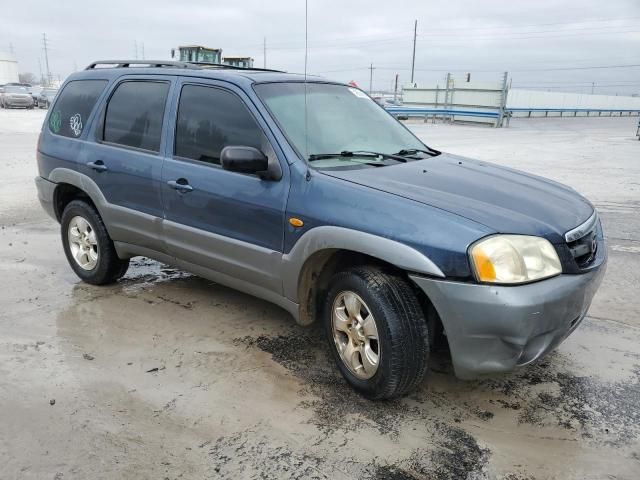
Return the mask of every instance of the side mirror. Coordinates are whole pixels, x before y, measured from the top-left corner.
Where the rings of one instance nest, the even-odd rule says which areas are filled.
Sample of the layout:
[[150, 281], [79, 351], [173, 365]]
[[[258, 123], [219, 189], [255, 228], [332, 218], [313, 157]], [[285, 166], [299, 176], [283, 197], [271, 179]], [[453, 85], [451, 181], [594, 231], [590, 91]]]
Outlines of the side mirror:
[[266, 155], [256, 148], [245, 146], [227, 146], [221, 151], [220, 158], [221, 164], [223, 169], [236, 172], [250, 174], [256, 174], [262, 179], [271, 179], [276, 180], [280, 178], [280, 172], [279, 163], [276, 173], [276, 168], [271, 166]]

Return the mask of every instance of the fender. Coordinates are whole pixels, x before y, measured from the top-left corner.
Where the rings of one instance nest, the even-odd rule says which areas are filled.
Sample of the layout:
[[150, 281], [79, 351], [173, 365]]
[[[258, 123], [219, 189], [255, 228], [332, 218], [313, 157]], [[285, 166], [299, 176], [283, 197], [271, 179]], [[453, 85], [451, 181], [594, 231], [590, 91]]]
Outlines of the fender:
[[67, 168], [55, 168], [49, 173], [48, 180], [57, 184], [64, 183], [72, 185], [78, 188], [87, 194], [93, 202], [101, 215], [103, 214], [103, 209], [108, 203], [96, 183], [91, 178], [86, 175]]
[[425, 255], [411, 247], [396, 241], [364, 232], [336, 226], [320, 226], [305, 232], [295, 244], [289, 253], [284, 255], [282, 265], [283, 288], [284, 296], [299, 303], [297, 289], [305, 262], [315, 253], [324, 250], [341, 249], [354, 251], [374, 257], [394, 265], [401, 269], [432, 276], [444, 278], [445, 276], [438, 266]]

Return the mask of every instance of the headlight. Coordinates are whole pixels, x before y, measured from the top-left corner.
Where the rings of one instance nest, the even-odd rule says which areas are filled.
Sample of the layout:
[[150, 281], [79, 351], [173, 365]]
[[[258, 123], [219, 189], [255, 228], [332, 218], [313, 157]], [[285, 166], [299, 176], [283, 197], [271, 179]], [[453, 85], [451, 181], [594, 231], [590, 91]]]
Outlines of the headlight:
[[546, 239], [533, 236], [511, 235], [496, 235], [479, 241], [470, 248], [470, 257], [477, 279], [482, 282], [512, 284], [529, 282], [546, 278], [559, 274], [562, 270], [559, 258], [552, 244]]

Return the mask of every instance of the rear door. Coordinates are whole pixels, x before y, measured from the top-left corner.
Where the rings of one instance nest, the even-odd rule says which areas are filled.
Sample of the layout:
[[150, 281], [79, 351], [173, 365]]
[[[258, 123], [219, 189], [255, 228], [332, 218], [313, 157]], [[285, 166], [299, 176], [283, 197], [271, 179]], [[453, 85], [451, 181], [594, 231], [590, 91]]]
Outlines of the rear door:
[[[184, 78], [179, 85], [179, 93], [175, 109], [175, 124], [173, 145], [169, 145], [163, 169], [163, 199], [165, 210], [164, 232], [168, 251], [189, 267], [200, 266], [277, 293], [281, 293], [280, 266], [283, 248], [284, 216], [289, 186], [289, 170], [286, 162], [266, 124], [242, 89], [222, 82], [198, 81]], [[284, 176], [278, 181], [261, 180], [258, 176], [224, 170], [220, 165], [220, 152], [227, 145], [251, 146], [259, 149], [273, 161], [279, 161]]]
[[161, 175], [165, 134], [165, 115], [175, 77], [165, 76], [123, 76], [113, 87], [102, 110], [96, 130], [96, 142], [88, 145], [88, 155], [82, 168], [97, 183], [107, 202], [105, 217], [111, 237], [115, 240], [163, 252], [162, 229], [161, 225], [163, 213], [161, 195]]

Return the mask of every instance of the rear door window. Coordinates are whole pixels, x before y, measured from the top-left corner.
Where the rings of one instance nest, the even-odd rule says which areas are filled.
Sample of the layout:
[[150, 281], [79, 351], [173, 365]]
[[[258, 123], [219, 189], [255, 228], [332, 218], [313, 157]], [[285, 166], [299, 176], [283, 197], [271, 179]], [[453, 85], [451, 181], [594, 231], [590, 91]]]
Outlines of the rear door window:
[[78, 80], [67, 83], [51, 111], [48, 123], [50, 131], [56, 134], [68, 137], [77, 138], [82, 134], [89, 116], [95, 105], [99, 97], [104, 90], [108, 82], [105, 80]]
[[233, 93], [218, 88], [194, 85], [185, 85], [182, 89], [178, 108], [175, 143], [175, 155], [181, 157], [214, 164], [220, 164], [220, 153], [225, 146], [248, 146], [263, 150], [265, 149], [266, 139], [261, 129], [241, 99]]
[[155, 152], [159, 152], [160, 146], [163, 118], [169, 87], [169, 82], [159, 81], [135, 81], [122, 82], [115, 90], [108, 103], [105, 116], [103, 140], [106, 142]]

